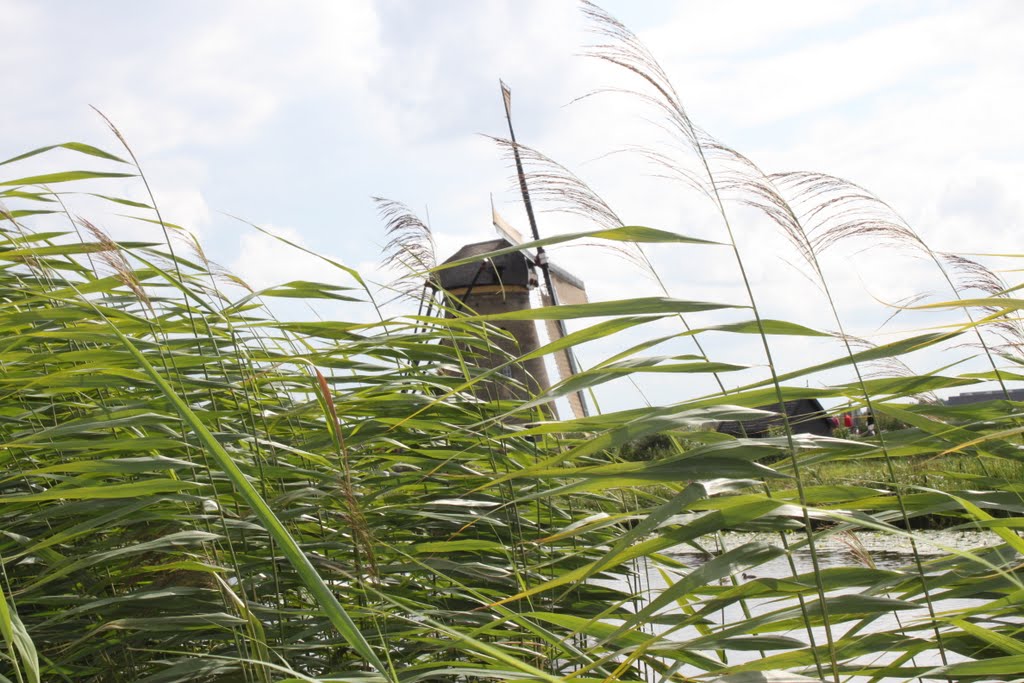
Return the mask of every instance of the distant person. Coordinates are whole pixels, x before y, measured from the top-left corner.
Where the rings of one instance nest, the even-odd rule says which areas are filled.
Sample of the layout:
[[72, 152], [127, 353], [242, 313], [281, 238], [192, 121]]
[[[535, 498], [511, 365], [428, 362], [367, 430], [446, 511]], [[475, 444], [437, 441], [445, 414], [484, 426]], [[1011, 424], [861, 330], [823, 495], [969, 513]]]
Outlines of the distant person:
[[876, 426], [874, 417], [872, 412], [869, 410], [866, 415], [866, 431], [869, 436], [874, 436], [876, 433]]
[[852, 432], [853, 429], [853, 419], [851, 413], [848, 412], [843, 414], [843, 426]]

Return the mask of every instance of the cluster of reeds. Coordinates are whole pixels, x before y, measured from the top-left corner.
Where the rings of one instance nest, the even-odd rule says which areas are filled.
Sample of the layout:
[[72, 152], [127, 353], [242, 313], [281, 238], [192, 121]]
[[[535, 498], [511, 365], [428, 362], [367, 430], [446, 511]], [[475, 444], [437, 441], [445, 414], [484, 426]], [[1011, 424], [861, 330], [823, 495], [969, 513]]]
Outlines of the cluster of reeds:
[[[714, 360], [706, 342], [691, 356], [647, 356], [664, 330], [526, 402], [488, 401], [476, 386], [506, 379], [500, 368], [480, 367], [477, 353], [490, 358], [495, 316], [435, 313], [365, 322], [279, 320], [266, 303], [278, 298], [374, 305], [372, 289], [349, 267], [333, 262], [344, 285], [295, 281], [253, 292], [209, 261], [181, 229], [165, 221], [154, 203], [112, 197], [101, 189], [106, 178], [145, 178], [127, 144], [120, 156], [79, 142], [41, 148], [0, 166], [0, 681], [360, 681], [483, 680], [576, 681], [1022, 679], [1022, 485], [998, 474], [1021, 460], [1021, 404], [1006, 399], [956, 408], [912, 398], [982, 380], [1018, 381], [1021, 301], [982, 265], [936, 253], [883, 203], [852, 184], [820, 174], [771, 174], [693, 125], [656, 61], [624, 26], [588, 4], [602, 41], [595, 55], [636, 75], [641, 99], [655, 107], [690, 155], [686, 163], [655, 150], [640, 152], [710, 200], [723, 220], [721, 244], [627, 224], [575, 176], [540, 154], [526, 153], [539, 194], [595, 221], [595, 231], [545, 240], [604, 242], [645, 264], [648, 249], [733, 249], [737, 260], [737, 300], [712, 304], [657, 296], [509, 314], [505, 317], [597, 319], [539, 352], [651, 329], [660, 320], [683, 318], [675, 337], [701, 339], [685, 315], [720, 308], [744, 308], [751, 318], [712, 331], [755, 341], [767, 370], [763, 379], [734, 387], [725, 379], [736, 366]], [[794, 323], [762, 318], [728, 217], [735, 203], [756, 207], [783, 229], [828, 294], [829, 279], [817, 255], [850, 235], [876, 234], [916, 246], [947, 276], [951, 295], [929, 307], [963, 312], [963, 321], [870, 347], [851, 340], [834, 305], [835, 359], [794, 371], [777, 373], [771, 354], [774, 335], [830, 336]], [[892, 417], [905, 427], [863, 441], [810, 436], [785, 427], [779, 437], [737, 438], [714, 431], [716, 421], [750, 418], [761, 405], [814, 397]], [[714, 375], [722, 391], [665, 405], [555, 421], [540, 407], [547, 400], [641, 371]], [[395, 203], [381, 206], [395, 238], [390, 256], [419, 272], [433, 266], [426, 228]], [[923, 348], [966, 344], [988, 357], [990, 369], [965, 375], [910, 371], [900, 360]], [[79, 218], [67, 208], [83, 192], [153, 227], [152, 242], [115, 242], [95, 219]], [[950, 472], [945, 491], [904, 484], [892, 463], [952, 453], [978, 460], [981, 473]], [[877, 458], [885, 475], [869, 485], [816, 486], [806, 469], [854, 458]], [[983, 548], [937, 547], [915, 522], [937, 516], [992, 537]], [[84, 156], [98, 169], [18, 177], [18, 163], [58, 148]], [[856, 534], [878, 532], [908, 548], [898, 566], [877, 564]], [[653, 459], [619, 460], [621, 446], [658, 435], [662, 446]], [[849, 370], [850, 383], [811, 388], [805, 380], [837, 368]], [[825, 565], [824, 548], [835, 539], [854, 551], [845, 563]], [[965, 296], [958, 272], [984, 296]], [[879, 360], [899, 373], [864, 371]]]

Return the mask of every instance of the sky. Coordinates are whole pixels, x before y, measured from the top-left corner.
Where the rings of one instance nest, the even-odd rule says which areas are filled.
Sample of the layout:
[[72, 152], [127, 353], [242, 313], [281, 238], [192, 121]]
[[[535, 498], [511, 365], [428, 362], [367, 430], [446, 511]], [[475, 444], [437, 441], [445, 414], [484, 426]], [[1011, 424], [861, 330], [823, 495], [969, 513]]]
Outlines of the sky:
[[[724, 229], [708, 202], [627, 150], [640, 146], [675, 152], [671, 141], [639, 99], [597, 90], [638, 85], [612, 66], [581, 55], [594, 39], [576, 3], [569, 0], [301, 1], [68, 2], [0, 0], [0, 64], [4, 65], [5, 106], [0, 109], [0, 159], [47, 144], [76, 140], [115, 150], [118, 146], [90, 105], [102, 110], [125, 135], [142, 164], [166, 217], [196, 232], [209, 255], [257, 288], [298, 278], [340, 282], [339, 273], [256, 232], [231, 216], [241, 217], [385, 281], [378, 265], [385, 232], [371, 197], [399, 199], [430, 223], [442, 259], [466, 242], [491, 239], [490, 202], [525, 232], [526, 220], [508, 162], [487, 135], [506, 135], [498, 78], [511, 85], [517, 138], [574, 171], [608, 201], [625, 222], [721, 241]], [[849, 0], [845, 2], [728, 0], [678, 2], [609, 0], [601, 5], [635, 32], [665, 68], [693, 121], [767, 171], [820, 170], [854, 181], [886, 200], [935, 249], [967, 253], [1020, 253], [1024, 178], [1024, 5], [1015, 0], [970, 2]], [[850, 332], [879, 341], [929, 322], [909, 314], [883, 327], [893, 304], [916, 293], [941, 289], [935, 270], [911, 254], [860, 242], [824, 255], [823, 264]], [[835, 327], [798, 256], [769, 222], [749, 211], [733, 209], [737, 239], [763, 313], [825, 330]], [[672, 297], [745, 304], [734, 262], [725, 250], [671, 247], [649, 254]], [[585, 280], [592, 301], [661, 293], [649, 276], [605, 250], [578, 247], [552, 251], [554, 260]], [[598, 395], [606, 409], [679, 400], [711, 389], [699, 381], [646, 376], [640, 387], [611, 388]], [[840, 353], [834, 342], [779, 340], [778, 361], [783, 370]], [[764, 363], [757, 350], [719, 334], [713, 357], [753, 365]], [[542, 211], [538, 221], [544, 235], [593, 227], [572, 216]], [[585, 367], [635, 339], [626, 338], [579, 349]], [[103, 224], [119, 238], [155, 238], [108, 216]], [[32, 169], [68, 169], [69, 157], [34, 159]], [[113, 181], [111, 191], [143, 200], [138, 183]], [[924, 358], [919, 371], [942, 365], [943, 358]], [[693, 353], [680, 341], [663, 353]], [[324, 317], [364, 314], [323, 309]], [[658, 334], [672, 331], [669, 321], [654, 326]], [[1012, 261], [995, 259], [993, 268], [1012, 267]]]

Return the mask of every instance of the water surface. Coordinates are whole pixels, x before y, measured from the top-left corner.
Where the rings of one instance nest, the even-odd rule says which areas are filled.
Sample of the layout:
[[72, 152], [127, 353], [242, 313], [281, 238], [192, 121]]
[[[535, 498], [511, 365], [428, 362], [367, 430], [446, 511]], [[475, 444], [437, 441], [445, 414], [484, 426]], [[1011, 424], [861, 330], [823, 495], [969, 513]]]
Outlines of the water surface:
[[[916, 564], [909, 539], [880, 533], [858, 533], [854, 535], [831, 535], [820, 538], [816, 544], [819, 568], [871, 566], [880, 569], [916, 573]], [[916, 533], [918, 557], [923, 561], [948, 555], [950, 550], [971, 550], [999, 544], [999, 538], [988, 532], [963, 532], [938, 530]], [[791, 542], [792, 552], [739, 572], [721, 583], [752, 581], [763, 578], [792, 578], [791, 557], [797, 574], [813, 572], [810, 548], [800, 544], [803, 535], [794, 535]], [[882, 613], [866, 626], [853, 619], [831, 625], [833, 638], [838, 640], [853, 628], [858, 635], [905, 629], [911, 636], [928, 617], [927, 609]], [[634, 608], [638, 609], [661, 593], [667, 586], [665, 575], [649, 562], [637, 567], [637, 575], [630, 586], [626, 581], [600, 581], [625, 591], [639, 591], [641, 596]], [[777, 546], [781, 543], [778, 534], [729, 533], [722, 537], [724, 548], [719, 548], [715, 539], [702, 539], [700, 546], [713, 553], [718, 553], [756, 540]], [[678, 546], [665, 553], [690, 567], [698, 567], [712, 556], [689, 546]], [[751, 617], [766, 614], [797, 602], [770, 598], [747, 600], [746, 607]], [[801, 626], [792, 630], [771, 632], [793, 638], [807, 645], [812, 637], [819, 647], [827, 642], [824, 627], [809, 630]], [[739, 605], [732, 605], [713, 614], [715, 630], [747, 619]], [[726, 652], [706, 651], [702, 655], [734, 664], [751, 661], [762, 656], [759, 652], [739, 651]], [[981, 600], [958, 599], [933, 602], [936, 613], [956, 613], [966, 608], [981, 604]], [[654, 631], [664, 633], [672, 641], [687, 641], [701, 635], [694, 626], [671, 631], [666, 627], [654, 625]], [[918, 654], [912, 662], [918, 666], [937, 667], [943, 664], [936, 650]], [[857, 660], [861, 664], [880, 664], [892, 662], [900, 653], [880, 652]], [[673, 603], [660, 613], [665, 614], [681, 614], [683, 608]], [[947, 664], [967, 659], [954, 653], [947, 653]], [[683, 668], [680, 673], [696, 675], [701, 673], [697, 668]], [[852, 588], [831, 594], [858, 592], [864, 588]], [[842, 680], [860, 681], [868, 678], [847, 677]], [[651, 680], [660, 679], [651, 671]], [[804, 674], [814, 676], [812, 670]], [[930, 632], [921, 635], [932, 637]]]

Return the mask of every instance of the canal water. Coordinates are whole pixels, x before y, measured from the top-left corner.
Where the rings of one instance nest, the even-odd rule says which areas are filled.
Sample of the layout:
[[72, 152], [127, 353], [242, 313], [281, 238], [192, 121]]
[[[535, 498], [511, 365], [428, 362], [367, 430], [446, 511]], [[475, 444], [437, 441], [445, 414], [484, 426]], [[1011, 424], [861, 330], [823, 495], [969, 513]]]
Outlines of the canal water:
[[[816, 545], [820, 568], [865, 566], [867, 558], [878, 569], [913, 570], [914, 560], [909, 540], [885, 534], [859, 533], [854, 537], [825, 536]], [[917, 548], [922, 560], [949, 554], [948, 549], [969, 550], [998, 544], [998, 537], [987, 532], [918, 531]], [[650, 564], [642, 564], [636, 568], [638, 576], [632, 586], [614, 582], [610, 584], [624, 590], [641, 590], [644, 597], [636, 606], [641, 608], [645, 600], [654, 598], [667, 587], [664, 574]], [[863, 635], [911, 627], [928, 616], [924, 608], [882, 615], [856, 633]], [[734, 580], [741, 582], [765, 578], [790, 578], [794, 573], [786, 556], [781, 556], [740, 573]], [[778, 546], [778, 535], [730, 533], [723, 536], [725, 549], [734, 548], [756, 540]], [[688, 546], [680, 546], [665, 553], [690, 567], [697, 567], [710, 557]], [[711, 616], [715, 630], [746, 619], [739, 605], [732, 605]], [[729, 664], [743, 663], [761, 657], [760, 652], [740, 651], [725, 652], [705, 651], [704, 656], [718, 660], [723, 656]], [[937, 613], [954, 613], [979, 604], [980, 600], [959, 599], [936, 601], [933, 606]], [[777, 598], [747, 600], [747, 608], [753, 617], [778, 610], [783, 606]], [[810, 551], [805, 547], [791, 551], [797, 574], [813, 572]], [[942, 662], [936, 650], [917, 654], [906, 666], [939, 667]], [[883, 652], [856, 659], [857, 663], [876, 666], [893, 662], [901, 653]], [[667, 639], [686, 642], [700, 635], [695, 627], [688, 627], [669, 633]], [[808, 643], [809, 637], [806, 627], [801, 625], [791, 630], [770, 632]], [[838, 640], [857, 623], [853, 620], [832, 625], [833, 638]], [[827, 643], [824, 627], [818, 627], [811, 630], [817, 646]], [[696, 668], [683, 667], [679, 672], [708, 679], [709, 675]], [[947, 651], [947, 663], [966, 661], [964, 657]], [[718, 551], [714, 539], [704, 539], [702, 547]], [[866, 677], [845, 677], [840, 679], [851, 683], [870, 680]], [[673, 604], [662, 613], [681, 613], [681, 607]], [[649, 671], [649, 680], [660, 681], [661, 677]], [[905, 679], [881, 678], [885, 683]], [[802, 673], [814, 678], [813, 670]], [[662, 633], [668, 628], [654, 627]], [[781, 651], [770, 651], [769, 656]]]

